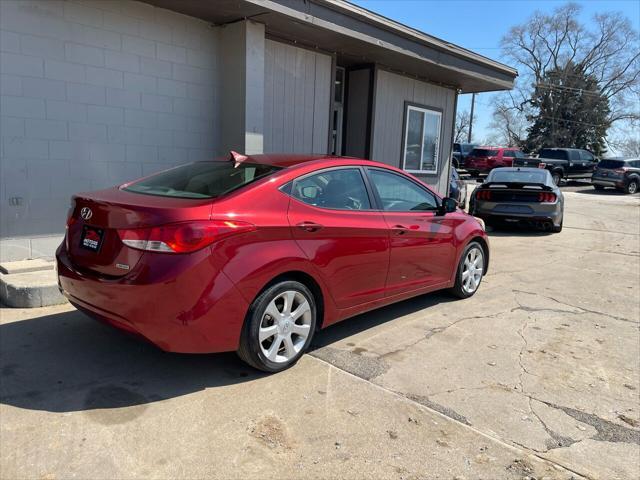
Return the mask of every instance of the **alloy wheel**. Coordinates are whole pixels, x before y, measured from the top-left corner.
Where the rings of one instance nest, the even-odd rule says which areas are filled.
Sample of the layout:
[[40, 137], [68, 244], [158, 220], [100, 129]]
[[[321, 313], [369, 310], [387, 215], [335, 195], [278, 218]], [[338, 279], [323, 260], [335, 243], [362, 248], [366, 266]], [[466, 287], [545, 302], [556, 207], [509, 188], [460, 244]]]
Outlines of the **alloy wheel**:
[[478, 247], [473, 247], [468, 251], [463, 264], [462, 275], [462, 288], [466, 293], [471, 294], [476, 291], [482, 278], [484, 265], [483, 254], [482, 250]]
[[287, 362], [296, 356], [304, 346], [311, 330], [312, 311], [309, 301], [302, 292], [292, 290], [288, 290], [279, 294], [269, 303], [262, 316], [258, 334], [260, 347], [263, 355], [269, 360], [276, 363], [282, 363]]
[[637, 192], [638, 188], [638, 182], [634, 181], [630, 181], [627, 187], [627, 191], [629, 194], [633, 194]]

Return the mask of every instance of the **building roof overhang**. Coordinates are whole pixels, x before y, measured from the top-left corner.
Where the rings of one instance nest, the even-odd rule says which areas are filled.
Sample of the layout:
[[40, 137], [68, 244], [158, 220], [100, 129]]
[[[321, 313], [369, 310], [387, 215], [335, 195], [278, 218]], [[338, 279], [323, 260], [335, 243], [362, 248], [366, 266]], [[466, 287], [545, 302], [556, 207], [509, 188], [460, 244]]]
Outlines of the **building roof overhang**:
[[510, 90], [518, 73], [515, 69], [458, 46], [416, 30], [353, 4], [342, 0], [143, 0], [150, 4], [206, 20], [215, 25], [222, 25], [248, 19], [265, 24], [267, 36], [312, 48], [335, 53], [341, 63], [348, 65], [374, 63], [393, 71], [457, 89], [462, 93]]

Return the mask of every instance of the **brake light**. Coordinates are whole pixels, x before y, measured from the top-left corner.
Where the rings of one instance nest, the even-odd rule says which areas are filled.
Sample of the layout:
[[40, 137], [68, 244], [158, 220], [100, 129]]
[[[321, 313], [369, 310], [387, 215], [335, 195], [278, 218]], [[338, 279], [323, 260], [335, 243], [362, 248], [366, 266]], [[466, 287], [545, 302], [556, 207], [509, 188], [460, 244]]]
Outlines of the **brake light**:
[[539, 168], [543, 169], [546, 168], [546, 163], [542, 162], [541, 161], [538, 165], [538, 169]]
[[538, 201], [544, 203], [552, 203], [556, 201], [556, 194], [547, 192], [543, 192], [538, 194]]
[[66, 226], [67, 228], [72, 225], [75, 221], [75, 219], [73, 216], [73, 214], [75, 210], [76, 204], [76, 200], [72, 198], [70, 204], [67, 214]]
[[255, 230], [255, 226], [247, 222], [232, 220], [212, 220], [210, 221], [197, 221], [165, 225], [151, 228], [119, 229], [118, 234], [122, 242], [131, 248], [148, 251], [167, 253], [190, 253], [201, 249], [217, 241], [239, 233], [243, 233]]
[[476, 194], [476, 198], [479, 200], [491, 200], [492, 196], [492, 192], [488, 190], [478, 190]]

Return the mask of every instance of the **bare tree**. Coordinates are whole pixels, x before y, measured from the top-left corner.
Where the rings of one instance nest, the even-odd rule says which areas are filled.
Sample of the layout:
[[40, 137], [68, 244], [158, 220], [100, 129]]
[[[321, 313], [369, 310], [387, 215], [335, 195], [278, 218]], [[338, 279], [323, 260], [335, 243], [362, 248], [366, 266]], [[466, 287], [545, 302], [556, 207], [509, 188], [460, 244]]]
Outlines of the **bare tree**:
[[[609, 12], [594, 15], [592, 28], [579, 23], [580, 6], [575, 3], [569, 3], [554, 10], [551, 14], [536, 12], [523, 24], [513, 27], [503, 38], [501, 42], [504, 57], [517, 65], [521, 75], [514, 90], [500, 98], [501, 107], [505, 107], [524, 118], [533, 116], [530, 102], [535, 88], [559, 89], [565, 87], [545, 84], [548, 71], [571, 71], [567, 66], [572, 65], [586, 76], [593, 76], [597, 81], [599, 90], [579, 92], [584, 95], [595, 94], [602, 95], [608, 100], [610, 109], [608, 125], [623, 121], [636, 122], [640, 120], [640, 43], [638, 34], [633, 28], [630, 21], [620, 13]], [[496, 107], [497, 115], [504, 115], [504, 109]]]
[[470, 116], [469, 112], [465, 110], [466, 111], [457, 112], [456, 117], [454, 133], [454, 143], [462, 143], [466, 141], [468, 135], [470, 124]]
[[489, 125], [493, 137], [495, 143], [507, 146], [521, 146], [526, 136], [526, 131], [527, 123], [525, 117], [518, 114], [518, 111], [511, 106], [505, 99], [498, 99], [494, 106], [493, 117]]
[[635, 135], [630, 137], [626, 136], [621, 138], [619, 137], [609, 142], [610, 146], [616, 150], [621, 155], [627, 157], [640, 158], [640, 135]]

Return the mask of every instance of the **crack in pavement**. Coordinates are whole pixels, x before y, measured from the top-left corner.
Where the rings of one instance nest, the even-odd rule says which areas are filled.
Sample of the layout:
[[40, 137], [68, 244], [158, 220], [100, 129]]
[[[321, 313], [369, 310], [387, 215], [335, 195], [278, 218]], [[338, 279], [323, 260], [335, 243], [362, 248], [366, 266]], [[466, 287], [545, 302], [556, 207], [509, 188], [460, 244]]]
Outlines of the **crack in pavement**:
[[540, 293], [514, 289], [513, 292], [517, 294], [520, 293], [534, 296], [538, 296], [565, 306], [579, 310], [582, 312], [573, 312], [566, 310], [562, 310], [546, 308], [528, 307], [524, 306], [516, 299], [519, 306], [511, 311], [522, 309], [526, 311], [538, 312], [543, 311], [548, 311], [560, 313], [579, 315], [587, 313], [591, 313], [627, 323], [640, 324], [640, 322], [622, 317], [617, 316], [606, 313], [588, 309], [562, 301], [550, 296], [544, 295]]
[[530, 412], [536, 417], [552, 440], [547, 440], [545, 443], [548, 451], [559, 448], [564, 448], [569, 447], [574, 444], [579, 442], [581, 440], [576, 440], [570, 437], [567, 437], [559, 434], [550, 428], [542, 419], [533, 407], [532, 403], [532, 398], [528, 396], [528, 401]]
[[434, 402], [430, 400], [427, 396], [422, 395], [410, 394], [405, 394], [401, 392], [394, 392], [422, 405], [427, 407], [468, 426], [472, 426], [468, 419], [454, 410], [450, 408]]
[[588, 413], [569, 407], [560, 406], [553, 403], [533, 398], [536, 400], [552, 408], [560, 410], [580, 422], [590, 425], [597, 430], [597, 434], [589, 438], [593, 440], [616, 443], [634, 443], [640, 445], [640, 430], [636, 430], [622, 426], [601, 418], [594, 414]]
[[478, 319], [482, 319], [495, 318], [506, 313], [509, 313], [509, 310], [508, 310], [486, 315], [479, 315], [468, 317], [464, 317], [444, 326], [435, 327], [428, 329], [425, 335], [417, 340], [407, 345], [380, 355], [380, 358], [386, 358], [402, 352], [424, 341], [428, 340], [434, 336], [441, 333], [458, 324], [464, 321]]

